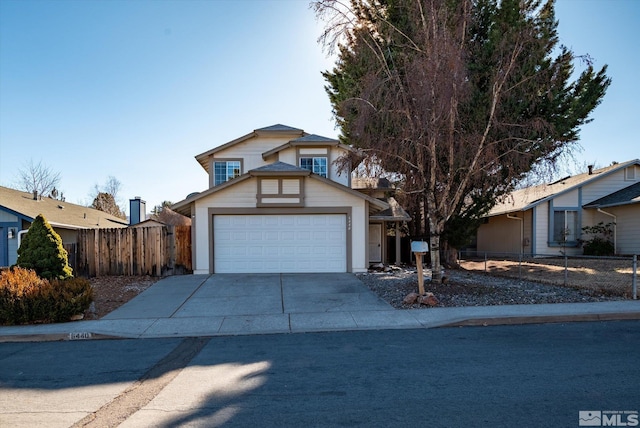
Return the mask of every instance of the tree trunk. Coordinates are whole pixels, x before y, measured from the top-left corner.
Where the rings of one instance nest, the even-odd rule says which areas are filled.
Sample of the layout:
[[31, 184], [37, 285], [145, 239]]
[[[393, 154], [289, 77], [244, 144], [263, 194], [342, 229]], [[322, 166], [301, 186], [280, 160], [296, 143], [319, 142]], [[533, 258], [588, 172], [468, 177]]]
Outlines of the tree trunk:
[[440, 284], [442, 280], [441, 270], [440, 253], [440, 238], [439, 234], [431, 233], [430, 236], [430, 254], [432, 266], [432, 283]]
[[449, 245], [448, 241], [444, 241], [442, 245], [443, 247], [442, 255], [443, 255], [442, 265], [447, 268], [453, 268], [458, 267], [458, 253], [457, 249]]

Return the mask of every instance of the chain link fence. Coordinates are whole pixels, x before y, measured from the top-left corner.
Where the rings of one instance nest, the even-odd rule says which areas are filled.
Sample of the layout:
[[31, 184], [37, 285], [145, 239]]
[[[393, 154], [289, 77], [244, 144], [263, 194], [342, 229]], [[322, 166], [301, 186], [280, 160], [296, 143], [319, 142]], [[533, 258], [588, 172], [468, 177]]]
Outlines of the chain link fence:
[[637, 255], [629, 257], [599, 257], [556, 255], [478, 252], [474, 251], [459, 252], [459, 263], [463, 269], [473, 272], [483, 272], [488, 274], [580, 289], [586, 289], [596, 293], [623, 296], [629, 298], [637, 299]]

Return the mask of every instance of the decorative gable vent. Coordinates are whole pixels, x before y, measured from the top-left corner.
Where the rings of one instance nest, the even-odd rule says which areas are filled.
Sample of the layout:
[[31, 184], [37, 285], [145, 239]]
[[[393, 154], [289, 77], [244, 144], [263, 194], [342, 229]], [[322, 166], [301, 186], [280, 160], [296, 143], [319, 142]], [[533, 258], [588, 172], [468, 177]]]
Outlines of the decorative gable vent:
[[274, 207], [291, 206], [302, 207], [304, 204], [303, 189], [303, 177], [286, 177], [279, 178], [273, 177], [265, 178], [259, 178], [258, 184], [257, 207]]

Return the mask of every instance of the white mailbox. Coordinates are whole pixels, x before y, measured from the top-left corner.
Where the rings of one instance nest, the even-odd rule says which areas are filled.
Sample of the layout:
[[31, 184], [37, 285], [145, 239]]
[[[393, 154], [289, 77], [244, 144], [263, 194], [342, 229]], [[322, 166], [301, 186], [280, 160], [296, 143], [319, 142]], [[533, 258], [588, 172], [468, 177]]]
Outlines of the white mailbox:
[[429, 251], [428, 247], [428, 243], [424, 241], [412, 241], [411, 244], [411, 251], [415, 253], [425, 253]]

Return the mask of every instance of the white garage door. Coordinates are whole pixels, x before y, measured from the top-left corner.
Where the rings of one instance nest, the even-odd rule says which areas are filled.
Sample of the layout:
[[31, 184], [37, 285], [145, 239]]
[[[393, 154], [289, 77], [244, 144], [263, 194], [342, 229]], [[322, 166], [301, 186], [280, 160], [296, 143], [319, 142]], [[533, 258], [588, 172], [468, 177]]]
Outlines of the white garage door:
[[346, 216], [341, 214], [319, 215], [214, 215], [214, 271], [218, 273], [318, 272], [346, 272], [347, 262]]

